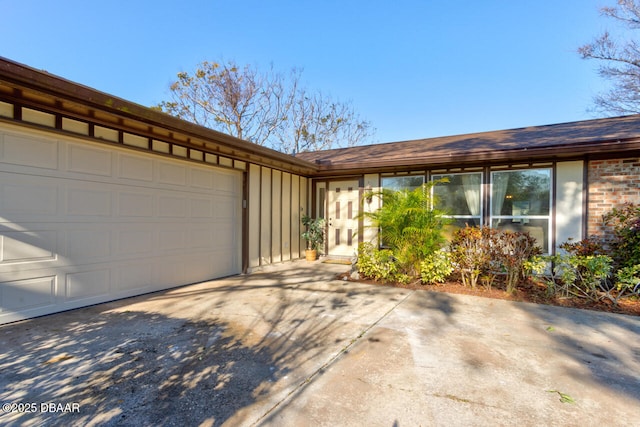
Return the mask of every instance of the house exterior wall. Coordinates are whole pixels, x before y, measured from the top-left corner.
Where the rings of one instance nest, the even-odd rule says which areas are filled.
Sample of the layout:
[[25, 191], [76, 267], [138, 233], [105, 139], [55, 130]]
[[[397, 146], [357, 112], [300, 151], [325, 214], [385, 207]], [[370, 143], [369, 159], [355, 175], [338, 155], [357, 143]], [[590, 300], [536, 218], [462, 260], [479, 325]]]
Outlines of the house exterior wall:
[[588, 166], [588, 211], [587, 236], [605, 236], [607, 231], [602, 222], [602, 216], [616, 207], [620, 207], [626, 203], [640, 203], [640, 158], [620, 158], [619, 159], [597, 160], [590, 160]]
[[557, 251], [559, 245], [570, 239], [579, 240], [582, 238], [584, 220], [586, 216], [584, 210], [584, 161], [573, 161], [571, 162], [560, 162], [556, 164], [555, 209], [555, 246]]
[[[300, 236], [301, 230], [300, 218], [308, 209], [308, 191], [309, 181], [306, 177], [277, 169], [232, 159], [224, 156], [187, 148], [154, 139], [150, 140], [133, 134], [93, 124], [92, 132], [95, 139], [118, 144], [121, 140], [122, 145], [140, 149], [145, 149], [179, 158], [189, 159], [237, 170], [247, 171], [247, 230], [248, 256], [247, 265], [249, 269], [270, 264], [303, 257], [305, 245]], [[29, 123], [54, 128], [56, 124], [55, 115], [22, 107], [22, 120]], [[89, 123], [64, 117], [60, 129], [84, 136], [90, 136]], [[13, 118], [14, 107], [11, 103], [0, 102], [0, 117]]]
[[[549, 218], [552, 225], [549, 225], [549, 243], [548, 250], [557, 249], [559, 245], [570, 239], [579, 240], [583, 238], [586, 217], [585, 190], [584, 173], [585, 161], [576, 161], [558, 162], [553, 166], [552, 162], [536, 165], [532, 168], [553, 168], [554, 184], [551, 190], [552, 194], [553, 213]], [[417, 170], [409, 175], [402, 174], [395, 175], [367, 174], [363, 175], [365, 190], [370, 189], [374, 192], [380, 191], [382, 187], [382, 176], [419, 176], [426, 172]], [[363, 236], [363, 241], [377, 243], [377, 231], [371, 227], [369, 221], [365, 219], [363, 229], [359, 231]], [[363, 206], [364, 212], [373, 212], [381, 206], [379, 197], [374, 197], [369, 204], [365, 199]], [[507, 165], [489, 169], [483, 173], [507, 170]], [[489, 224], [489, 211], [483, 213], [483, 224]], [[490, 197], [491, 191], [488, 187], [484, 192], [484, 198]], [[527, 170], [526, 165], [520, 169]]]
[[304, 243], [301, 239], [301, 218], [308, 210], [308, 201], [307, 196], [308, 179], [305, 177], [259, 165], [251, 164], [248, 169], [248, 207], [249, 211], [248, 230], [249, 255], [248, 266], [249, 270], [276, 263], [304, 257]]

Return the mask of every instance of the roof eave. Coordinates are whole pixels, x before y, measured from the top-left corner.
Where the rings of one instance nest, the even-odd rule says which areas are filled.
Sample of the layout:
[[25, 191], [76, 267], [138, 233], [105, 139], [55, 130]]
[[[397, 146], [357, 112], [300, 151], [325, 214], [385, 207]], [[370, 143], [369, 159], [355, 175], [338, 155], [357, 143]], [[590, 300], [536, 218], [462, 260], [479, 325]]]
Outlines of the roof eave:
[[0, 57], [0, 81], [4, 81], [15, 85], [17, 89], [36, 91], [49, 96], [82, 105], [92, 109], [152, 126], [157, 126], [170, 131], [210, 141], [254, 156], [266, 158], [280, 163], [289, 164], [312, 174], [318, 169], [315, 163], [306, 161], [205, 127], [182, 120], [157, 110], [152, 109], [70, 81], [43, 71], [36, 70], [25, 65]]
[[373, 172], [387, 171], [404, 169], [437, 168], [485, 165], [512, 162], [535, 162], [575, 159], [587, 157], [606, 157], [613, 154], [640, 155], [640, 138], [625, 140], [602, 141], [577, 145], [568, 145], [531, 148], [525, 148], [510, 150], [498, 150], [464, 153], [450, 153], [446, 155], [428, 155], [401, 159], [374, 161], [368, 160], [359, 162], [341, 163], [319, 163], [318, 176], [349, 174], [366, 170]]

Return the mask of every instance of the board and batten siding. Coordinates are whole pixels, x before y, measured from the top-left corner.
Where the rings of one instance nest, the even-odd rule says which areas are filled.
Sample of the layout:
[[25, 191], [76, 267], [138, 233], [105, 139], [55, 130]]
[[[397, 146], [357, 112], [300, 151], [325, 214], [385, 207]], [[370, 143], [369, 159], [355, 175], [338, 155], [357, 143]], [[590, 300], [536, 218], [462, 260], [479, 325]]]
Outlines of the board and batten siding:
[[248, 235], [249, 246], [248, 251], [249, 259], [248, 266], [249, 270], [272, 264], [304, 257], [304, 242], [300, 236], [302, 229], [301, 218], [307, 211], [307, 196], [309, 180], [305, 177], [259, 165], [251, 164], [248, 169], [248, 204], [249, 208]]

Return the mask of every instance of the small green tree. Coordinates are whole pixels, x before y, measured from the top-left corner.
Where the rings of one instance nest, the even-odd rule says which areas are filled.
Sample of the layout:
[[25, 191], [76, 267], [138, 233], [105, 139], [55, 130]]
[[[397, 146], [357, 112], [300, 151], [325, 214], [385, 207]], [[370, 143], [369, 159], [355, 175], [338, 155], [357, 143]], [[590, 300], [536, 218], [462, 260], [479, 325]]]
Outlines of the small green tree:
[[428, 256], [443, 246], [446, 241], [443, 234], [443, 226], [449, 222], [442, 211], [433, 208], [433, 204], [431, 189], [435, 183], [427, 183], [414, 190], [404, 190], [396, 191], [387, 189], [374, 193], [367, 193], [364, 197], [378, 197], [381, 201], [381, 208], [376, 211], [362, 214], [371, 221], [371, 226], [379, 230], [379, 240], [390, 249], [398, 260], [404, 273], [414, 277], [420, 275], [420, 262]]

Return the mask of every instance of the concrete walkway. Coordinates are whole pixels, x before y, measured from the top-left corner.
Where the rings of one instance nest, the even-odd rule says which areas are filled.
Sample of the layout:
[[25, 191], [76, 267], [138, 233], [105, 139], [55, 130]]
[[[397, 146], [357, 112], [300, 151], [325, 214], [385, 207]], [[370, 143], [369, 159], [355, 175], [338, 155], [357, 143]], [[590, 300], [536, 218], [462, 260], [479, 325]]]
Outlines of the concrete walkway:
[[254, 426], [463, 426], [467, 425], [568, 426], [637, 425], [640, 419], [640, 318], [447, 294], [366, 285], [333, 280], [347, 266], [295, 261], [260, 273], [214, 281], [54, 315], [0, 327], [0, 403], [4, 403], [0, 425], [17, 425]]

